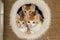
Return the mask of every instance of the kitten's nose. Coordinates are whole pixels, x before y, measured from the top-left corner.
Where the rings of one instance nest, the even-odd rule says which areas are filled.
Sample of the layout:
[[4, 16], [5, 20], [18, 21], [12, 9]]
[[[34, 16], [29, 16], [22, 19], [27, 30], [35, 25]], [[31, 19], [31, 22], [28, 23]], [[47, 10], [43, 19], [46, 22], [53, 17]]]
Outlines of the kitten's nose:
[[30, 23], [30, 28], [32, 26]]
[[22, 27], [21, 23], [20, 26], [21, 27]]
[[20, 26], [21, 28], [21, 23]]

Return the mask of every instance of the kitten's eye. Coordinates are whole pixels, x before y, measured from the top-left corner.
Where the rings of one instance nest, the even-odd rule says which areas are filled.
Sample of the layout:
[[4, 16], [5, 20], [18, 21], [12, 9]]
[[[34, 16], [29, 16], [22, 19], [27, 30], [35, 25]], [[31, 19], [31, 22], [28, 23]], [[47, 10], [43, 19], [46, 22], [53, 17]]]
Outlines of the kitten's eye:
[[19, 21], [18, 23], [20, 23]]
[[26, 11], [23, 12], [26, 13]]
[[28, 12], [31, 13], [31, 11]]
[[24, 22], [23, 23], [24, 25]]
[[27, 22], [30, 23], [30, 21]]
[[33, 23], [35, 23], [34, 21]]

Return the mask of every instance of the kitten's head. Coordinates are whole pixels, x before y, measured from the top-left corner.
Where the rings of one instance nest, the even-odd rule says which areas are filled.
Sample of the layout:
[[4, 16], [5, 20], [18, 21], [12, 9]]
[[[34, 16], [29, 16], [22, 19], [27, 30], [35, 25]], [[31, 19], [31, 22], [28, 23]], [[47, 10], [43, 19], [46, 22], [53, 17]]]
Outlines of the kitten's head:
[[22, 28], [26, 26], [25, 24], [26, 24], [24, 17], [20, 17], [17, 13], [17, 18], [16, 22], [18, 27], [22, 27]]
[[24, 5], [22, 8], [24, 14], [26, 15], [30, 14], [35, 11], [35, 7], [36, 6], [32, 5], [26, 4], [28, 5]]
[[29, 27], [33, 27], [37, 26], [38, 23], [39, 25], [40, 19], [39, 15], [31, 15], [28, 20], [27, 23], [27, 24]]

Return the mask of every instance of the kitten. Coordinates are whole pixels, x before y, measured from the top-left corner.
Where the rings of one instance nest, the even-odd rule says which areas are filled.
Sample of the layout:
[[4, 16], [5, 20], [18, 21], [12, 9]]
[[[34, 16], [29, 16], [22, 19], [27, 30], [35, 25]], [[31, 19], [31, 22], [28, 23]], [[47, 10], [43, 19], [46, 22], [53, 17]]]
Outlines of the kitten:
[[35, 12], [35, 7], [36, 6], [27, 4], [23, 6], [22, 9], [23, 13], [25, 14], [25, 18], [28, 18], [31, 13], [34, 12]]
[[23, 17], [18, 14], [17, 15], [17, 21], [16, 19], [17, 26], [21, 32], [26, 32], [27, 30], [26, 23], [24, 17]]
[[30, 29], [32, 33], [39, 31], [41, 24], [41, 19], [40, 21], [41, 17], [38, 13], [38, 12], [35, 13], [34, 11], [29, 17], [27, 21], [27, 24]]

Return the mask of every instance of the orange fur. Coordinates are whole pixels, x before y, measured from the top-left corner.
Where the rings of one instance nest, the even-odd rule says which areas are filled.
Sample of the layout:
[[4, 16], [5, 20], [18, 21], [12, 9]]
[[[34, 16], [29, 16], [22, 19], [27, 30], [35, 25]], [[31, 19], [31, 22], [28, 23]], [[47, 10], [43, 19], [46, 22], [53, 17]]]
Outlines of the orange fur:
[[30, 6], [26, 6], [25, 9], [28, 10], [30, 9]]
[[35, 12], [33, 12], [29, 15], [29, 19], [32, 20], [35, 18]]
[[22, 17], [20, 17], [20, 21], [23, 21], [25, 19]]

